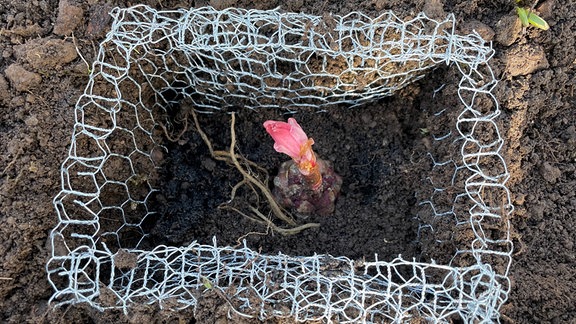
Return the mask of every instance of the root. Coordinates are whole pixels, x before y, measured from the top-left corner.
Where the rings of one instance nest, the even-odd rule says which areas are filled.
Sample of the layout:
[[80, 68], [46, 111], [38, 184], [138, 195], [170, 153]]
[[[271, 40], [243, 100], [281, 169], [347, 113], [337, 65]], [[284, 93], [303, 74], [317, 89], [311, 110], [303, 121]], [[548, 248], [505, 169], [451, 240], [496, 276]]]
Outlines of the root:
[[188, 129], [188, 114], [187, 110], [185, 110], [185, 114], [182, 119], [184, 122], [184, 126], [182, 130], [174, 137], [172, 137], [172, 136], [167, 129], [166, 125], [162, 124], [164, 123], [159, 123], [159, 124], [163, 131], [167, 139], [172, 142], [178, 142]]
[[[269, 178], [265, 169], [235, 152], [236, 139], [235, 128], [235, 113], [231, 114], [231, 143], [228, 151], [214, 150], [211, 142], [206, 134], [202, 131], [196, 114], [193, 110], [191, 114], [194, 120], [195, 126], [199, 134], [207, 146], [212, 157], [216, 160], [223, 161], [230, 165], [234, 166], [243, 177], [241, 181], [234, 185], [231, 191], [231, 197], [229, 201], [218, 208], [233, 211], [255, 222], [266, 226], [283, 235], [292, 235], [308, 228], [318, 227], [319, 223], [308, 223], [297, 227], [295, 220], [281, 208], [275, 200], [273, 195], [268, 188], [266, 184]], [[260, 196], [265, 197], [265, 202], [270, 208], [270, 215], [278, 219], [291, 226], [296, 226], [291, 228], [283, 228], [278, 226], [269, 218], [256, 207], [250, 206], [250, 213], [246, 213], [236, 208], [229, 205], [235, 198], [237, 191], [244, 186], [248, 186], [252, 191], [257, 199], [257, 205], [260, 205]], [[263, 175], [263, 181], [257, 179]], [[258, 171], [254, 172], [252, 168]]]

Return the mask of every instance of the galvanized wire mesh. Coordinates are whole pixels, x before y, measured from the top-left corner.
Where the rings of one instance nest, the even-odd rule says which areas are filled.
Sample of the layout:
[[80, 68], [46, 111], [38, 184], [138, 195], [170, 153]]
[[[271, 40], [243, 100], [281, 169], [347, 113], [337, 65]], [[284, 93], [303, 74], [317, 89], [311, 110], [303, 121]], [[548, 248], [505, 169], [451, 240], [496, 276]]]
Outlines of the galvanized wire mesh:
[[[504, 141], [497, 127], [498, 103], [491, 92], [497, 83], [488, 63], [493, 51], [476, 35], [455, 35], [453, 16], [439, 22], [420, 14], [410, 20], [402, 20], [389, 11], [374, 19], [357, 12], [342, 16], [319, 16], [258, 10], [199, 8], [189, 10], [157, 11], [145, 6], [114, 10], [112, 29], [101, 46], [84, 94], [78, 101], [70, 152], [62, 167], [62, 189], [54, 200], [59, 222], [51, 235], [52, 255], [47, 264], [48, 277], [55, 290], [51, 301], [57, 305], [84, 302], [98, 309], [120, 308], [126, 311], [136, 303], [156, 304], [174, 310], [197, 306], [200, 294], [214, 288], [227, 297], [231, 311], [251, 318], [290, 317], [300, 321], [317, 320], [347, 323], [370, 322], [397, 322], [418, 318], [440, 322], [458, 318], [470, 323], [495, 320], [510, 288], [508, 273], [513, 246], [508, 221], [511, 206], [507, 187], [508, 171], [500, 152]], [[304, 256], [262, 255], [245, 245], [239, 248], [194, 243], [181, 247], [158, 246], [150, 251], [141, 249], [153, 214], [148, 204], [155, 191], [156, 170], [160, 167], [157, 158], [164, 149], [153, 134], [158, 128], [158, 114], [174, 101], [189, 100], [196, 108], [211, 111], [238, 104], [249, 109], [281, 107], [297, 111], [300, 107], [324, 107], [341, 104], [353, 106], [391, 95], [442, 63], [455, 65], [463, 75], [457, 90], [462, 106], [452, 132], [434, 139], [455, 147], [454, 158], [430, 154], [435, 170], [450, 174], [444, 184], [431, 175], [432, 194], [421, 199], [421, 205], [430, 209], [429, 217], [421, 216], [420, 234], [451, 231], [450, 226], [463, 226], [471, 230], [474, 238], [459, 250], [449, 264], [424, 263], [401, 258], [369, 262], [325, 255]], [[441, 208], [440, 198], [453, 186], [461, 190], [451, 194], [451, 208]], [[456, 222], [441, 222], [448, 217]]]

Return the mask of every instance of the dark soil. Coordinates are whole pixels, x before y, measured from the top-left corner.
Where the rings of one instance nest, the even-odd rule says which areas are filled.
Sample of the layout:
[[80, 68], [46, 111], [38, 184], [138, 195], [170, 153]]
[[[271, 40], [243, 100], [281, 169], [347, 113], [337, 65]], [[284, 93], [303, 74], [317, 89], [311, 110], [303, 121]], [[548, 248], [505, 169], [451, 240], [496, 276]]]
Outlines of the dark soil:
[[[448, 160], [455, 149], [437, 144], [431, 137], [449, 131], [454, 122], [458, 76], [456, 69], [443, 66], [393, 96], [358, 108], [336, 107], [320, 113], [310, 110], [300, 111], [294, 116], [314, 141], [317, 155], [332, 162], [345, 181], [333, 216], [297, 218], [299, 223], [318, 222], [321, 226], [293, 236], [274, 235], [238, 214], [216, 208], [229, 199], [230, 188], [242, 178], [233, 167], [213, 159], [192, 125], [176, 142], [163, 139], [168, 150], [154, 179], [161, 190], [154, 198], [158, 217], [143, 224], [151, 234], [140, 246], [147, 249], [159, 244], [179, 246], [195, 240], [208, 244], [216, 235], [220, 244], [236, 245], [243, 237], [252, 248], [295, 255], [322, 253], [371, 260], [376, 252], [382, 261], [401, 255], [406, 259], [450, 261], [462, 233], [451, 233], [437, 244], [422, 236], [415, 215], [427, 216], [419, 202], [431, 197], [431, 181], [446, 181], [446, 173], [433, 173], [429, 150]], [[502, 309], [502, 321], [514, 323], [572, 323], [576, 318], [576, 194], [576, 99], [574, 95], [576, 53], [575, 44], [576, 3], [568, 0], [539, 1], [538, 8], [551, 27], [548, 31], [515, 28], [512, 1], [367, 1], [241, 1], [142, 1], [158, 9], [211, 5], [217, 8], [232, 7], [271, 9], [281, 5], [283, 10], [321, 14], [325, 12], [345, 14], [356, 9], [372, 16], [392, 8], [401, 18], [423, 10], [435, 18], [454, 12], [461, 30], [477, 29], [484, 37], [494, 39], [495, 56], [491, 63], [500, 81], [495, 94], [501, 105], [500, 131], [506, 142], [504, 152], [511, 175], [509, 185], [515, 207], [511, 220], [515, 250], [510, 276], [512, 287], [507, 304]], [[95, 50], [109, 28], [108, 10], [116, 6], [123, 7], [137, 3], [82, 1], [0, 1], [0, 109], [0, 196], [0, 323], [131, 322], [189, 322], [191, 310], [180, 313], [162, 312], [154, 306], [135, 306], [128, 317], [116, 311], [100, 312], [81, 304], [52, 310], [47, 302], [54, 291], [46, 279], [45, 264], [50, 255], [47, 235], [58, 222], [51, 200], [60, 189], [60, 165], [68, 153], [74, 121], [74, 106], [88, 81], [88, 66], [95, 58]], [[237, 149], [243, 156], [267, 169], [272, 177], [286, 157], [272, 150], [272, 141], [261, 126], [267, 119], [284, 120], [289, 116], [283, 110], [248, 110], [235, 107], [236, 119]], [[217, 149], [227, 149], [230, 144], [230, 115], [225, 112], [199, 116], [201, 125]], [[223, 322], [226, 311], [199, 307], [198, 322]], [[433, 200], [440, 209], [450, 206], [454, 197], [449, 195]], [[444, 115], [433, 117], [441, 109], [448, 108]], [[180, 112], [191, 107], [181, 104]], [[244, 199], [249, 191], [238, 192]], [[218, 296], [205, 296], [205, 302]]]
[[[334, 214], [328, 217], [315, 215], [299, 219], [299, 223], [316, 222], [321, 224], [319, 228], [307, 230], [297, 235], [265, 235], [266, 228], [252, 222], [233, 212], [216, 208], [230, 199], [230, 188], [241, 179], [238, 171], [222, 162], [213, 160], [196, 131], [187, 132], [179, 142], [168, 146], [171, 153], [160, 178], [167, 179], [162, 183], [159, 198], [166, 206], [159, 212], [162, 216], [152, 231], [154, 243], [182, 245], [195, 240], [205, 244], [210, 244], [215, 234], [220, 244], [236, 245], [238, 239], [251, 232], [260, 233], [246, 236], [250, 246], [268, 253], [281, 251], [293, 255], [311, 255], [315, 253], [328, 253], [334, 255], [345, 255], [353, 258], [372, 257], [377, 252], [381, 257], [392, 258], [398, 255], [416, 256], [415, 245], [417, 226], [411, 212], [416, 203], [415, 190], [430, 169], [430, 163], [413, 164], [409, 157], [417, 150], [424, 151], [423, 137], [418, 130], [428, 126], [418, 120], [426, 113], [411, 111], [406, 98], [398, 97], [359, 110], [333, 109], [326, 113], [307, 112], [295, 114], [299, 121], [315, 140], [316, 151], [319, 156], [334, 161], [336, 170], [345, 180]], [[285, 120], [281, 110], [238, 111], [236, 126], [238, 148], [249, 160], [256, 161], [274, 175], [278, 167], [287, 157], [275, 152], [272, 147], [272, 140], [263, 129], [262, 122], [268, 119]], [[219, 112], [215, 115], [200, 116], [204, 129], [216, 148], [227, 149], [230, 139], [230, 116]], [[238, 195], [253, 193], [246, 188]]]

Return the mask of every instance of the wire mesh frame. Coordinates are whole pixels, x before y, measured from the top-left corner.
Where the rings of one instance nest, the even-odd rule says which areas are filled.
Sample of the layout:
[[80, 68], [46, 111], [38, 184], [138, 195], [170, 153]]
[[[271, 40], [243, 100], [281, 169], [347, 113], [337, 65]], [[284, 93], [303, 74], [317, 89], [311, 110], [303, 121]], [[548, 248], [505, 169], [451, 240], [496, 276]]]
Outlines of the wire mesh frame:
[[[231, 312], [254, 317], [292, 317], [298, 321], [315, 320], [346, 322], [396, 322], [417, 317], [438, 322], [458, 318], [468, 323], [494, 320], [510, 289], [508, 274], [513, 249], [507, 217], [512, 209], [506, 184], [508, 174], [504, 160], [500, 159], [504, 171], [496, 175], [490, 174], [479, 161], [486, 156], [499, 156], [503, 141], [495, 121], [499, 114], [498, 103], [491, 92], [497, 83], [488, 62], [493, 52], [477, 35], [459, 36], [442, 26], [453, 25], [453, 16], [437, 23], [421, 14], [406, 23], [389, 12], [373, 20], [357, 12], [342, 17], [334, 16], [334, 23], [321, 26], [325, 17], [267, 11], [232, 9], [218, 11], [209, 7], [196, 9], [159, 12], [143, 5], [127, 9], [115, 9], [112, 30], [102, 44], [84, 95], [78, 101], [71, 149], [62, 169], [62, 191], [53, 199], [60, 222], [51, 234], [52, 254], [47, 264], [48, 279], [56, 291], [50, 301], [57, 305], [85, 302], [98, 309], [120, 308], [127, 312], [134, 303], [159, 303], [161, 307], [177, 310], [196, 305], [203, 290], [216, 289], [230, 296]], [[99, 239], [102, 235], [116, 234], [124, 229], [138, 229], [142, 224], [129, 222], [125, 205], [114, 206], [99, 199], [103, 190], [112, 186], [125, 193], [130, 206], [143, 206], [139, 211], [149, 216], [146, 203], [154, 188], [136, 199], [129, 186], [140, 176], [133, 163], [140, 155], [154, 169], [150, 147], [137, 141], [138, 136], [151, 136], [153, 126], [152, 108], [126, 99], [119, 84], [128, 78], [134, 66], [150, 78], [147, 85], [135, 84], [140, 101], [147, 86], [158, 92], [170, 87], [154, 77], [163, 75], [162, 67], [149, 72], [144, 66], [157, 63], [147, 60], [143, 52], [155, 50], [161, 56], [160, 40], [179, 52], [208, 54], [217, 63], [202, 66], [203, 60], [192, 60], [201, 71], [191, 77], [190, 66], [178, 66], [176, 78], [192, 83], [198, 89], [214, 88], [196, 105], [210, 109], [240, 97], [225, 86], [231, 82], [241, 94], [248, 89], [258, 95], [242, 95], [249, 108], [278, 106], [279, 102], [294, 108], [312, 105], [359, 104], [388, 95], [423, 76], [425, 72], [440, 62], [454, 63], [463, 75], [457, 91], [464, 107], [455, 124], [463, 143], [461, 147], [462, 166], [473, 174], [465, 182], [465, 196], [473, 202], [468, 221], [476, 236], [471, 246], [460, 250], [457, 254], [470, 254], [476, 262], [465, 268], [399, 259], [387, 261], [363, 262], [328, 255], [300, 256], [262, 255], [245, 246], [237, 249], [212, 245], [191, 244], [185, 247], [158, 246], [150, 252], [136, 248], [116, 250], [109, 247], [110, 242]], [[352, 70], [358, 75], [367, 72], [353, 60], [357, 56], [363, 62], [382, 57], [373, 42], [363, 43], [354, 33], [363, 32], [364, 39], [377, 39], [389, 30], [400, 38], [379, 38], [379, 46], [390, 45], [383, 61], [367, 64], [370, 71], [394, 62], [421, 62], [395, 74], [378, 75], [377, 82], [359, 84], [348, 81], [344, 74]], [[255, 70], [245, 70], [242, 62], [252, 62], [263, 55], [275, 55], [290, 62], [297, 71], [287, 78], [276, 69], [269, 76], [286, 79], [288, 83], [275, 86], [246, 82], [242, 76], [258, 73], [262, 65], [257, 62]], [[327, 75], [325, 58], [315, 71], [305, 65], [311, 58], [311, 53], [330, 58], [344, 56], [348, 64], [335, 80]], [[133, 149], [123, 155], [114, 153], [106, 139], [119, 132], [133, 138]], [[113, 158], [126, 163], [129, 181], [118, 181], [104, 171], [104, 165]], [[113, 233], [103, 232], [104, 215], [114, 211], [123, 218], [122, 228]], [[134, 109], [137, 126], [123, 126], [114, 118], [121, 109]], [[487, 124], [496, 129], [495, 139], [485, 144], [474, 131], [477, 125]], [[484, 200], [483, 192], [494, 188], [503, 191], [503, 205], [494, 206]], [[503, 229], [503, 236], [494, 238], [482, 225], [487, 220], [496, 220]], [[480, 97], [493, 101], [492, 110], [480, 111], [475, 108]], [[111, 49], [127, 58], [119, 63], [106, 54]], [[231, 67], [222, 52], [244, 60]], [[307, 75], [329, 79], [333, 84], [328, 88]], [[276, 33], [263, 33], [257, 29], [271, 22]], [[94, 90], [97, 82], [110, 84], [107, 91]], [[302, 38], [283, 44], [291, 33]], [[176, 62], [161, 57], [160, 61], [166, 66]], [[281, 86], [287, 86], [290, 93], [277, 93]], [[257, 56], [245, 55], [248, 46]], [[499, 259], [499, 267], [493, 266], [494, 257]], [[339, 33], [326, 33], [328, 26]], [[432, 23], [433, 28], [416, 28]], [[221, 62], [234, 73], [222, 69]], [[283, 27], [293, 28], [282, 34]], [[253, 36], [243, 40], [238, 35]], [[100, 116], [97, 123], [93, 111]]]

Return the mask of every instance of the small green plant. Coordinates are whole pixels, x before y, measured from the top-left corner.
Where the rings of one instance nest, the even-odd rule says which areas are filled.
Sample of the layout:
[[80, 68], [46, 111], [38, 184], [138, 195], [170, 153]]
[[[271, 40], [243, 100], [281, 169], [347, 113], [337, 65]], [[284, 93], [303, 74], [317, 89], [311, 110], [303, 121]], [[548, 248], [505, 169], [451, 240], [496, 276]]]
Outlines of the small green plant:
[[534, 10], [530, 8], [520, 7], [520, 0], [516, 0], [516, 11], [520, 19], [523, 26], [526, 27], [531, 25], [540, 29], [544, 30], [548, 30], [549, 26], [547, 22], [542, 18], [536, 14]]

